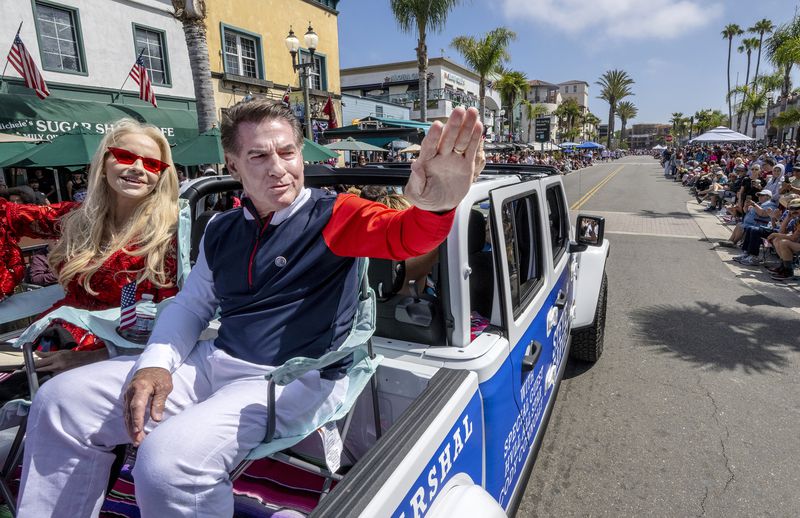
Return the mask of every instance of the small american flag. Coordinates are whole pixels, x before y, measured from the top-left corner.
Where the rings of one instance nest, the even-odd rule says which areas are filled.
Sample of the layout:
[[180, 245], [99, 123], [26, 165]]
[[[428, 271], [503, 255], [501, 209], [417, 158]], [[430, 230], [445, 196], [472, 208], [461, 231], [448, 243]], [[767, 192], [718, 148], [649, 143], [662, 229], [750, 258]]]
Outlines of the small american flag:
[[20, 74], [27, 87], [33, 89], [38, 97], [43, 100], [50, 94], [45, 81], [28, 51], [18, 34], [17, 34], [8, 55], [8, 60], [16, 71]]
[[284, 106], [288, 107], [290, 106], [290, 102], [291, 86], [288, 86], [286, 91], [282, 99], [282, 104], [283, 102]]
[[122, 287], [120, 307], [121, 306], [120, 324], [119, 326], [120, 330], [128, 329], [134, 325], [136, 321], [136, 302], [135, 297], [137, 284], [135, 280]]
[[157, 103], [150, 79], [141, 54], [137, 59], [129, 74], [129, 75], [139, 86], [139, 98], [150, 103], [157, 108]]

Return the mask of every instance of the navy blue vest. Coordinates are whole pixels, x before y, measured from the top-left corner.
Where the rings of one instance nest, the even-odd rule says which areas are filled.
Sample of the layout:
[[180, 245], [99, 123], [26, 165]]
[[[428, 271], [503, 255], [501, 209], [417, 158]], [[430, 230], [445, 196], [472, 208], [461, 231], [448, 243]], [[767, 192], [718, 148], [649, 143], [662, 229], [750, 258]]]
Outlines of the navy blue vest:
[[[216, 216], [206, 228], [204, 252], [213, 275], [215, 291], [220, 302], [221, 324], [215, 345], [237, 358], [256, 364], [279, 366], [294, 357], [301, 356], [316, 358], [342, 344], [349, 333], [358, 302], [358, 283], [355, 259], [335, 255], [325, 243], [322, 232], [330, 219], [337, 195], [312, 188], [310, 198], [290, 217], [277, 225], [262, 226], [259, 220], [246, 220], [241, 207]], [[341, 373], [341, 362], [334, 371]]]

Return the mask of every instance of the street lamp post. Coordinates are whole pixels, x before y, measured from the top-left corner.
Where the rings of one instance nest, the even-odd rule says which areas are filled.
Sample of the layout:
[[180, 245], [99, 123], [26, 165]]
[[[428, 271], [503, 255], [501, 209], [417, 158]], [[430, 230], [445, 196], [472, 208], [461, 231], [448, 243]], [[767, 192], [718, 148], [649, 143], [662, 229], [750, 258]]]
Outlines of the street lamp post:
[[309, 54], [307, 62], [301, 62], [301, 58], [297, 55], [300, 49], [300, 44], [299, 40], [294, 33], [291, 27], [288, 35], [285, 40], [285, 44], [291, 55], [293, 68], [295, 72], [300, 71], [303, 84], [305, 133], [308, 140], [313, 140], [313, 133], [311, 125], [310, 84], [311, 73], [314, 63], [314, 56], [319, 39], [309, 22], [308, 29], [304, 36], [304, 42]]

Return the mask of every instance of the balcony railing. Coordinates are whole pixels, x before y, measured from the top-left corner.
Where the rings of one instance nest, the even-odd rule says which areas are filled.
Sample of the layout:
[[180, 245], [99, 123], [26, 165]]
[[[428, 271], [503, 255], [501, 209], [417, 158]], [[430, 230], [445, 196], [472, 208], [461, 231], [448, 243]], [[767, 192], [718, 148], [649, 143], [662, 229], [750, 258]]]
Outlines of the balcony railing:
[[[431, 101], [448, 100], [452, 102], [454, 107], [459, 106], [472, 107], [478, 105], [479, 100], [476, 96], [449, 89], [434, 89], [428, 91], [428, 101], [430, 106]], [[393, 104], [410, 107], [413, 109], [419, 109], [419, 92], [418, 90], [395, 94], [370, 95], [369, 98]]]

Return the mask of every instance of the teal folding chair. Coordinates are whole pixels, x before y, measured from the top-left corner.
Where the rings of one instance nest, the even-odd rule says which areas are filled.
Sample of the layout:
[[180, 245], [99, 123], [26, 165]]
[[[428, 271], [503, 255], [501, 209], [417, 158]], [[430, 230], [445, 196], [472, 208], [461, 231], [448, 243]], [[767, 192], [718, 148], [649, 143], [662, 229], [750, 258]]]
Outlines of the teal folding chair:
[[[371, 338], [375, 330], [376, 314], [376, 300], [374, 291], [370, 288], [367, 277], [368, 258], [358, 258], [358, 269], [360, 281], [359, 302], [350, 333], [344, 342], [337, 350], [329, 352], [319, 358], [296, 357], [291, 359], [267, 375], [268, 419], [265, 439], [231, 473], [231, 480], [235, 480], [256, 460], [267, 457], [324, 477], [323, 497], [330, 489], [332, 482], [341, 480], [342, 475], [332, 471], [322, 462], [316, 463], [287, 452], [292, 447], [296, 445], [327, 424], [344, 419], [340, 434], [344, 444], [353, 416], [351, 410], [366, 386], [370, 384], [376, 435], [380, 438], [380, 418], [377, 394], [377, 381], [374, 375], [382, 359], [372, 352]], [[285, 386], [313, 370], [320, 370], [344, 359], [352, 354], [352, 362], [346, 372], [349, 382], [346, 395], [341, 404], [327, 415], [318, 415], [313, 421], [291, 423], [278, 435], [276, 428], [276, 403], [275, 390], [277, 385]]]

